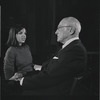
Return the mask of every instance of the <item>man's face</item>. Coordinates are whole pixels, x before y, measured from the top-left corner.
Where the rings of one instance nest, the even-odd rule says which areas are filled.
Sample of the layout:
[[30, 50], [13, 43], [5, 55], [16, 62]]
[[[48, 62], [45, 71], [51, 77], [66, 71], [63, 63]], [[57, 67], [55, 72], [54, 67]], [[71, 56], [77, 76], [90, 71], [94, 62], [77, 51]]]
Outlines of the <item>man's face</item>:
[[66, 40], [70, 35], [70, 29], [69, 31], [70, 27], [71, 26], [66, 25], [68, 24], [60, 23], [58, 26], [58, 27], [55, 33], [57, 36], [57, 42], [59, 42], [64, 43]]

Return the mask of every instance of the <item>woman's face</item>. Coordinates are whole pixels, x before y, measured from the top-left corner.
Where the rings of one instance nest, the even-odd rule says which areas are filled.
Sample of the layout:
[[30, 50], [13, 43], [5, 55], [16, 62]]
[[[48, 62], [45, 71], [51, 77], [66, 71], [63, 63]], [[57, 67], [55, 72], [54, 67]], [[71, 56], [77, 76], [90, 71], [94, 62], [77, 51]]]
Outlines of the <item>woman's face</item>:
[[21, 43], [25, 43], [26, 37], [26, 29], [24, 27], [23, 29], [19, 31], [16, 35], [16, 38], [20, 46], [21, 45], [23, 44]]

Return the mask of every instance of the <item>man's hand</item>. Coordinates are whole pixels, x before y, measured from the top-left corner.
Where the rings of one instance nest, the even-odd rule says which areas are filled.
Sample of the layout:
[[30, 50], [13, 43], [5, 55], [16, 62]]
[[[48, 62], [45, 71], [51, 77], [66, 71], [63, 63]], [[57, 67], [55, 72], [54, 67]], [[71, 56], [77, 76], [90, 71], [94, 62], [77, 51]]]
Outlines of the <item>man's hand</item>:
[[34, 69], [37, 70], [39, 70], [40, 71], [42, 67], [42, 65], [34, 65]]

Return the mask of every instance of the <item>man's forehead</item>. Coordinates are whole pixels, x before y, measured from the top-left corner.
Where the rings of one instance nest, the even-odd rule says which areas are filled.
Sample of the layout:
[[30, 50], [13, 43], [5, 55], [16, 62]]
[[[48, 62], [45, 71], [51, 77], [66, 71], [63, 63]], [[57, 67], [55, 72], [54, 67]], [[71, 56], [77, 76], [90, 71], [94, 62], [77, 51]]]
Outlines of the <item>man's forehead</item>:
[[59, 24], [58, 26], [68, 26], [68, 21], [64, 20], [62, 20]]

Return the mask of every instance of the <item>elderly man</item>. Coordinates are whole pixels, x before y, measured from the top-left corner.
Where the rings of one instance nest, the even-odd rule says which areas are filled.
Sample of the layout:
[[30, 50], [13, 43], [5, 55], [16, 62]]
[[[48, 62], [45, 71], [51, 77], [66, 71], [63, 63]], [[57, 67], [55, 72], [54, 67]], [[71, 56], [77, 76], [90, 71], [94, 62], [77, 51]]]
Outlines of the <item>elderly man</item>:
[[86, 50], [81, 41], [79, 38], [79, 34], [81, 30], [81, 26], [79, 21], [76, 18], [72, 17], [65, 17], [67, 18], [63, 18], [59, 24], [57, 29], [55, 33], [57, 36], [57, 42], [61, 42], [63, 45], [62, 44], [62, 49], [59, 51], [58, 52], [53, 58], [48, 61], [48, 63], [43, 66], [42, 65], [42, 70], [37, 74], [36, 75], [32, 74], [28, 76], [23, 77], [20, 81], [20, 85], [22, 86], [23, 90], [24, 90], [23, 95], [68, 95], [72, 86], [73, 81], [76, 76], [80, 75], [84, 72], [86, 68], [86, 64], [87, 60]]

